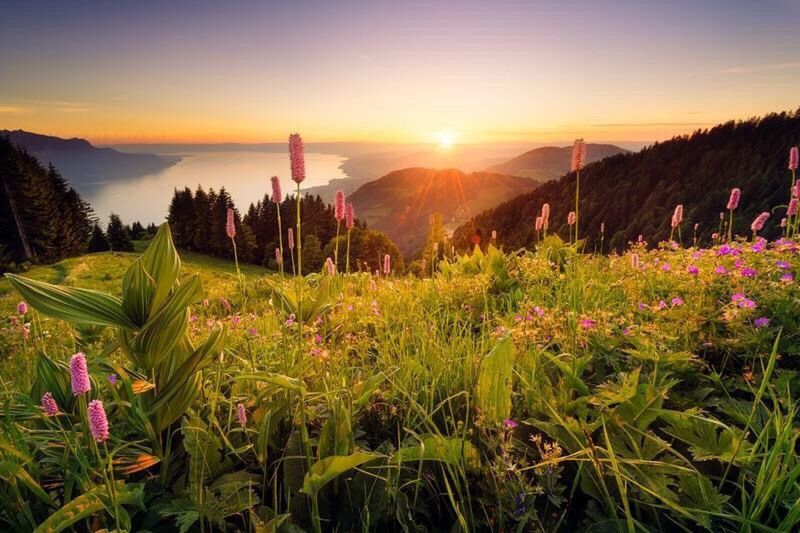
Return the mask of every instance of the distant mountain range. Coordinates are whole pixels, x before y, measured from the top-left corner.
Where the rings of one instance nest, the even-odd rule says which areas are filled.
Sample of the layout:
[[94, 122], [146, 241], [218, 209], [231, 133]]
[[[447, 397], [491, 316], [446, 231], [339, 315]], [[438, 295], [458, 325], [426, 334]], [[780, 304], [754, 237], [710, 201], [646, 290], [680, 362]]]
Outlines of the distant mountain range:
[[373, 228], [385, 232], [407, 257], [414, 255], [424, 244], [431, 215], [437, 212], [442, 215], [446, 227], [454, 228], [475, 214], [537, 187], [539, 183], [532, 179], [487, 172], [466, 173], [453, 169], [408, 168], [391, 172], [362, 186], [348, 198], [354, 205], [358, 217]]
[[[787, 169], [788, 148], [800, 144], [800, 110], [739, 122], [730, 122], [650, 146], [636, 153], [621, 153], [590, 164], [581, 173], [580, 225], [581, 237], [587, 237], [587, 249], [592, 250], [599, 246], [600, 223], [605, 223], [605, 250], [621, 250], [640, 235], [651, 244], [669, 238], [672, 212], [677, 204], [684, 204], [683, 244], [691, 243], [694, 223], [698, 224], [697, 237], [707, 244], [720, 227], [719, 214], [725, 210], [731, 188], [738, 187], [742, 190], [741, 201], [734, 217], [734, 233], [751, 236], [750, 224], [758, 213], [770, 211], [770, 217], [762, 235], [775, 238], [780, 233], [779, 222], [786, 214], [791, 175]], [[507, 250], [533, 246], [536, 241], [534, 224], [543, 203], [551, 205], [550, 230], [567, 238], [567, 213], [574, 209], [575, 173], [567, 174], [480, 214], [456, 230], [454, 240], [460, 249], [468, 248], [475, 239], [485, 243], [493, 231], [497, 231], [499, 241]]]
[[[532, 178], [543, 182], [561, 177], [570, 170], [572, 147], [559, 147], [547, 146], [534, 149], [503, 163], [491, 166], [486, 171]], [[622, 153], [628, 153], [628, 150], [609, 144], [591, 144], [587, 145], [587, 155], [589, 163]]]
[[13, 144], [23, 148], [38, 159], [43, 166], [52, 163], [71, 184], [77, 186], [98, 182], [139, 176], [160, 171], [173, 165], [179, 161], [180, 157], [164, 156], [147, 153], [125, 153], [109, 148], [101, 148], [94, 146], [86, 140], [78, 138], [66, 139], [38, 134], [20, 130], [0, 130], [0, 136], [8, 137]]

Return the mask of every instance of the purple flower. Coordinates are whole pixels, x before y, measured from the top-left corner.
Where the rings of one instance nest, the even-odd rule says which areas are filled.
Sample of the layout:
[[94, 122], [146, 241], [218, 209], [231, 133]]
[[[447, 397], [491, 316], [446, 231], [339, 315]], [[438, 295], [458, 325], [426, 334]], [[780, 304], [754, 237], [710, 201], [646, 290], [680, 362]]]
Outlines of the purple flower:
[[687, 272], [692, 275], [698, 275], [699, 271], [698, 267], [692, 264], [687, 266]]
[[727, 205], [727, 210], [733, 210], [737, 209], [739, 203], [741, 192], [740, 188], [733, 188], [731, 191], [728, 204]]
[[662, 310], [668, 307], [668, 306], [665, 300], [660, 300], [657, 306], [657, 309]]
[[676, 306], [681, 306], [684, 304], [684, 300], [682, 298], [675, 296], [677, 297], [673, 297], [671, 301], [672, 305], [673, 306], [678, 307]]
[[245, 427], [247, 423], [247, 413], [244, 404], [240, 402], [237, 406], [237, 417], [239, 422], [242, 427]]
[[28, 306], [26, 302], [24, 301], [20, 301], [17, 305], [17, 313], [20, 315], [24, 315], [28, 313]]
[[51, 392], [45, 392], [41, 399], [41, 404], [46, 416], [50, 417], [59, 414], [59, 408]]
[[623, 332], [622, 332], [624, 336], [628, 336], [632, 335], [632, 327], [630, 326], [626, 326], [628, 327], [624, 328]]
[[792, 273], [786, 273], [782, 275], [780, 279], [784, 282], [792, 282], [794, 278]]
[[744, 277], [751, 278], [755, 278], [757, 274], [756, 270], [750, 267], [745, 267], [740, 270], [740, 274]]
[[776, 261], [776, 266], [781, 269], [787, 269], [790, 267], [789, 263], [786, 262], [781, 260], [777, 260], [779, 261]]
[[661, 268], [661, 270], [665, 272], [669, 272], [671, 269], [671, 265], [670, 267], [669, 263], [664, 263]]
[[98, 400], [92, 400], [88, 406], [88, 418], [90, 431], [95, 441], [99, 443], [105, 442], [109, 437], [109, 425], [102, 401]]
[[515, 421], [511, 419], [507, 419], [503, 421], [503, 425], [507, 428], [510, 429], [514, 429], [518, 427], [518, 423]]
[[762, 328], [767, 326], [770, 324], [770, 320], [768, 318], [764, 317], [760, 317], [754, 320], [754, 326], [757, 328]]
[[292, 180], [296, 182], [298, 185], [304, 181], [306, 176], [305, 167], [304, 152], [303, 141], [299, 134], [295, 133], [289, 136], [289, 150], [291, 173]]
[[79, 351], [71, 357], [70, 362], [71, 385], [73, 393], [76, 396], [89, 392], [91, 388], [86, 359], [85, 355]]
[[109, 383], [113, 386], [117, 385], [118, 380], [118, 376], [114, 373], [110, 373], [107, 377]]
[[535, 306], [533, 310], [535, 314], [539, 316], [539, 317], [543, 317], [545, 314], [544, 310], [540, 307], [539, 306]]
[[247, 331], [250, 336], [253, 337], [257, 336], [258, 333], [256, 328], [254, 327], [249, 327]]
[[753, 299], [749, 299], [742, 293], [736, 293], [731, 296], [731, 302], [736, 304], [739, 308], [756, 308], [756, 303]]
[[229, 302], [224, 297], [220, 297], [219, 299], [220, 303], [225, 310], [229, 312], [231, 311], [231, 306]]
[[647, 309], [648, 307], [648, 305], [644, 303], [640, 302], [639, 304], [638, 302], [638, 309], [641, 311], [643, 311]]
[[596, 323], [594, 320], [590, 319], [580, 319], [579, 324], [581, 328], [585, 330], [589, 330], [594, 328]]
[[724, 275], [727, 274], [727, 270], [724, 265], [720, 265], [715, 268], [715, 273], [720, 275]]
[[272, 195], [272, 202], [279, 205], [282, 200], [282, 193], [280, 179], [276, 176], [271, 177]]

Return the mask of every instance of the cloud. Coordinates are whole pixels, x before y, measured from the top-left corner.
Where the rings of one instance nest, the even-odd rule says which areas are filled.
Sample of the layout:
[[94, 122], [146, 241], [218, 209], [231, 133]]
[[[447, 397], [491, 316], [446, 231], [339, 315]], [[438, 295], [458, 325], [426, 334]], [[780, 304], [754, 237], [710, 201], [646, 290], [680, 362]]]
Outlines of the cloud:
[[57, 107], [55, 110], [64, 113], [79, 113], [88, 111], [89, 108], [85, 106], [71, 106], [67, 107]]
[[800, 62], [787, 62], [783, 63], [777, 63], [756, 65], [740, 66], [732, 67], [719, 70], [716, 73], [723, 74], [741, 74], [765, 72], [770, 72], [790, 70], [800, 69]]
[[26, 112], [28, 109], [16, 106], [6, 106], [0, 105], [0, 114], [17, 114]]

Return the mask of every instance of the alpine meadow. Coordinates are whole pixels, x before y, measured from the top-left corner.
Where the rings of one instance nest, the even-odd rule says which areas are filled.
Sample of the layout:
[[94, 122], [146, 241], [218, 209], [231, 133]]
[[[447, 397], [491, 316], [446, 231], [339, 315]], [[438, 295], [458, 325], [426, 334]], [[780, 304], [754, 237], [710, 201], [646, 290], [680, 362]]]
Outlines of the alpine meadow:
[[510, 1], [290, 3], [146, 2], [142, 4], [11, 2], [0, 24], [0, 167], [0, 532], [276, 532], [790, 532], [800, 530], [800, 120], [796, 28], [799, 6], [674, 2], [522, 3]]

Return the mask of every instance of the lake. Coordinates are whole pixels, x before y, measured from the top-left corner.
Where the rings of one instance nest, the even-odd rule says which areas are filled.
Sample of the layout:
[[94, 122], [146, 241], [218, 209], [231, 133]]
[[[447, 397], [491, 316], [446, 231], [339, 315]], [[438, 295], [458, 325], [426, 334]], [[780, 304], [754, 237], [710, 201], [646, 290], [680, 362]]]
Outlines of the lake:
[[[145, 224], [152, 222], [158, 224], [165, 220], [175, 188], [189, 187], [193, 190], [200, 184], [207, 190], [212, 187], [216, 190], [224, 186], [231, 196], [242, 216], [250, 204], [262, 199], [265, 193], [271, 193], [270, 177], [276, 175], [280, 176], [284, 195], [297, 187], [291, 180], [288, 153], [249, 152], [226, 152], [163, 153], [158, 155], [176, 155], [182, 158], [177, 164], [157, 173], [131, 178], [81, 186], [81, 194], [91, 205], [103, 224], [107, 223], [108, 217], [112, 212], [117, 214], [128, 224], [138, 220]], [[302, 184], [301, 189], [328, 184], [331, 179], [348, 177], [339, 167], [346, 158], [331, 154], [306, 153], [306, 179]]]

